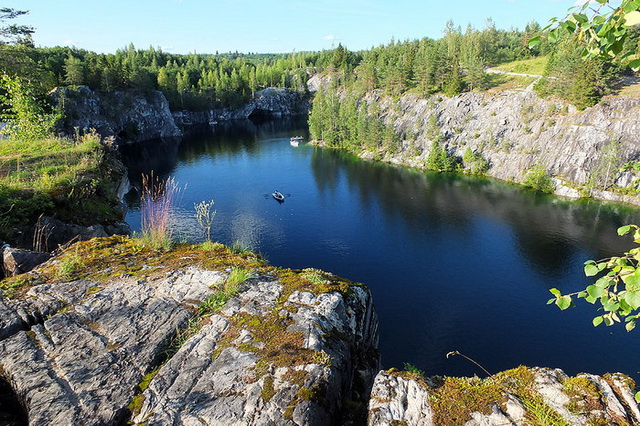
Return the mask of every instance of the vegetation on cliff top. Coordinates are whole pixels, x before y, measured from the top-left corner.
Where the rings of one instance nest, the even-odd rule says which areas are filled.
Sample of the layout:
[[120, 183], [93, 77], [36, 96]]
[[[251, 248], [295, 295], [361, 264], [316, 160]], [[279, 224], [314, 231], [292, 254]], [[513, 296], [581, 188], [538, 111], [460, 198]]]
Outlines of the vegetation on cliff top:
[[33, 86], [23, 81], [5, 75], [1, 77], [5, 90], [2, 98], [6, 106], [1, 118], [9, 122], [0, 131], [3, 138], [0, 142], [0, 239], [11, 240], [15, 233], [20, 233], [37, 222], [41, 214], [80, 224], [92, 224], [120, 219], [122, 215], [114, 209], [118, 202], [112, 181], [124, 174], [124, 170], [100, 142], [99, 136], [91, 133], [72, 139], [57, 138], [52, 131], [56, 115], [46, 112], [37, 98]]

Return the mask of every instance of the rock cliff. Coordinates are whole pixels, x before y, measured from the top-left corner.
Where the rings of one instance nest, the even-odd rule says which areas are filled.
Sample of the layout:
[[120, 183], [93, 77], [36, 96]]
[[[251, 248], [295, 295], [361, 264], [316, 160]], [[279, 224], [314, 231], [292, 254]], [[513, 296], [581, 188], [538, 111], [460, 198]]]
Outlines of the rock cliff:
[[63, 130], [72, 135], [77, 130], [81, 133], [85, 133], [94, 128], [103, 138], [110, 137], [116, 137], [122, 140], [133, 142], [164, 137], [174, 137], [183, 135], [176, 125], [171, 114], [167, 100], [161, 92], [153, 91], [147, 93], [127, 91], [121, 91], [110, 93], [98, 93], [85, 86], [80, 86], [76, 88], [59, 88], [51, 93], [53, 100], [65, 110], [66, 119]]
[[[321, 425], [342, 423], [355, 416], [354, 405], [364, 414], [370, 384], [379, 367], [377, 351], [377, 321], [368, 289], [317, 270], [296, 271], [275, 269], [253, 255], [235, 253], [219, 244], [208, 251], [196, 246], [181, 246], [169, 253], [155, 252], [124, 236], [80, 242], [31, 273], [2, 283], [5, 294], [0, 300], [0, 382], [7, 382], [23, 408], [30, 424], [117, 424], [126, 420], [136, 424], [290, 424]], [[240, 268], [248, 274], [234, 283], [236, 291], [230, 292], [232, 276]]]
[[279, 88], [268, 88], [257, 92], [252, 100], [247, 104], [236, 109], [225, 108], [199, 112], [185, 111], [178, 111], [173, 113], [175, 121], [180, 128], [188, 128], [194, 125], [206, 125], [220, 121], [255, 118], [264, 118], [287, 117], [307, 114], [310, 107], [310, 103], [308, 99], [298, 93], [287, 89]]
[[[541, 98], [530, 88], [489, 93], [466, 93], [450, 98], [440, 95], [423, 98], [409, 93], [395, 99], [376, 92], [367, 93], [364, 98], [369, 103], [375, 101], [380, 107], [382, 120], [393, 126], [402, 139], [402, 145], [397, 152], [363, 152], [362, 157], [420, 168], [424, 168], [434, 140], [438, 139], [448, 153], [461, 159], [467, 149], [486, 160], [488, 167], [487, 176], [522, 184], [528, 172], [535, 166], [541, 166], [555, 181], [558, 194], [576, 198], [584, 195], [636, 204], [640, 204], [635, 190], [640, 189], [639, 173], [631, 167], [622, 172], [624, 164], [640, 160], [640, 122], [637, 118], [640, 108], [640, 96], [608, 96], [597, 105], [581, 111], [559, 100]], [[326, 87], [325, 80], [317, 79], [313, 82], [314, 87]]]
[[221, 121], [239, 119], [293, 116], [307, 114], [311, 104], [307, 98], [291, 90], [279, 88], [269, 88], [259, 91], [249, 103], [234, 109], [227, 108], [197, 112], [193, 111], [179, 111], [172, 113], [169, 108], [169, 104], [164, 95], [158, 91], [145, 92], [121, 91], [110, 93], [96, 92], [85, 86], [74, 88], [58, 88], [51, 93], [53, 100], [64, 109], [66, 117], [62, 130], [70, 135], [78, 131], [83, 134], [94, 128], [102, 137], [115, 137], [118, 141], [137, 142], [162, 138], [179, 137], [183, 135], [182, 129], [188, 129], [195, 125], [209, 125]]

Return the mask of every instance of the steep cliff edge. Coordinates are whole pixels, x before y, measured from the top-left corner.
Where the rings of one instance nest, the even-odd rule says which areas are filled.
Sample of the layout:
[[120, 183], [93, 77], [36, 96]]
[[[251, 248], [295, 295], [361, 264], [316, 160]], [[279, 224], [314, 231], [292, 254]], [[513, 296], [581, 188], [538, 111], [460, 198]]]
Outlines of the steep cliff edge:
[[[621, 170], [626, 164], [640, 161], [640, 122], [637, 118], [640, 111], [640, 98], [636, 95], [621, 95], [605, 97], [598, 105], [581, 111], [563, 101], [541, 98], [530, 88], [488, 93], [466, 93], [449, 98], [437, 94], [426, 98], [408, 94], [395, 99], [375, 91], [366, 94], [361, 98], [370, 105], [375, 103], [381, 120], [393, 127], [402, 140], [400, 146], [392, 149], [382, 146], [359, 153], [364, 158], [375, 159], [425, 169], [434, 140], [451, 155], [462, 159], [467, 150], [483, 158], [488, 166], [487, 176], [523, 184], [529, 171], [536, 166], [545, 170], [555, 181], [557, 194], [574, 197], [589, 196], [640, 205], [638, 194], [640, 173], [632, 167]], [[328, 88], [327, 78], [316, 77], [310, 80], [310, 88]]]
[[85, 86], [74, 88], [59, 88], [51, 93], [54, 102], [62, 107], [66, 116], [62, 131], [73, 135], [77, 130], [82, 134], [94, 128], [103, 138], [114, 137], [123, 142], [137, 142], [163, 138], [181, 137], [184, 131], [195, 125], [208, 125], [227, 120], [255, 118], [285, 117], [307, 114], [310, 106], [309, 101], [306, 97], [289, 89], [275, 88], [267, 88], [257, 92], [251, 101], [237, 108], [227, 108], [202, 111], [190, 111], [186, 110], [171, 112], [168, 101], [160, 91], [143, 92], [129, 91], [120, 91], [111, 93], [97, 92]]
[[[208, 249], [184, 244], [169, 252], [154, 251], [127, 237], [111, 237], [79, 243], [29, 274], [0, 283], [5, 294], [0, 299], [0, 382], [8, 383], [31, 424], [117, 424], [129, 420], [134, 424], [299, 424], [312, 425], [338, 424], [365, 413], [368, 390], [379, 367], [377, 351], [377, 321], [368, 289], [318, 270], [291, 271], [271, 267], [254, 254], [238, 254], [218, 244]], [[242, 280], [237, 279], [239, 269], [245, 272]]]
[[[542, 99], [530, 90], [490, 93], [467, 93], [451, 98], [420, 99], [409, 94], [395, 102], [389, 99], [381, 100], [384, 119], [392, 123], [399, 132], [415, 136], [415, 140], [404, 140], [404, 150], [398, 155], [386, 156], [385, 160], [411, 165], [423, 166], [431, 146], [429, 119], [436, 125], [435, 132], [442, 136], [443, 144], [448, 153], [462, 157], [467, 148], [483, 155], [489, 164], [487, 175], [495, 178], [522, 183], [528, 171], [536, 165], [540, 165], [552, 176], [571, 187], [583, 189], [586, 196], [592, 188], [594, 196], [639, 204], [637, 197], [622, 197], [601, 193], [599, 189], [624, 188], [635, 189], [633, 181], [640, 176], [632, 171], [620, 172], [624, 163], [640, 160], [640, 122], [637, 118], [640, 111], [640, 98], [612, 97], [582, 112], [558, 101]], [[578, 191], [560, 194], [579, 196]], [[411, 149], [420, 151], [419, 155], [410, 155]]]
[[165, 137], [177, 137], [183, 134], [176, 125], [169, 109], [169, 103], [161, 92], [153, 91], [147, 93], [128, 91], [121, 91], [110, 93], [97, 92], [84, 85], [76, 88], [59, 88], [51, 93], [52, 98], [64, 110], [66, 118], [62, 129], [71, 135], [77, 130], [82, 134], [94, 129], [104, 138], [109, 137], [116, 137], [122, 140], [134, 142]]

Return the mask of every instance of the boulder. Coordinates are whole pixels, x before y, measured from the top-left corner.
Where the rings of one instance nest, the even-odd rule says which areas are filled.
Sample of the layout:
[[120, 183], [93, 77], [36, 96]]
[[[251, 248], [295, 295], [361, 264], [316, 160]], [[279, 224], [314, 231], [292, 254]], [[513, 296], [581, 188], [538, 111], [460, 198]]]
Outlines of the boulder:
[[37, 266], [45, 262], [51, 258], [51, 254], [13, 248], [8, 246], [4, 246], [1, 251], [2, 257], [2, 268], [4, 272], [4, 276], [13, 276], [25, 273], [30, 271]]

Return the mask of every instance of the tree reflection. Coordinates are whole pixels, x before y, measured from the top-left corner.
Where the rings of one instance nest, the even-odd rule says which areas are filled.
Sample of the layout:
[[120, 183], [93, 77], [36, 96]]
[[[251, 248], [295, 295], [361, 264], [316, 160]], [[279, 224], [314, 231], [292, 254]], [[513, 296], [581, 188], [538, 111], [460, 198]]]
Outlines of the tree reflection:
[[594, 201], [571, 201], [533, 192], [520, 187], [493, 180], [456, 175], [425, 172], [362, 160], [342, 152], [317, 148], [313, 152], [310, 164], [319, 192], [334, 191], [340, 179], [346, 179], [349, 187], [357, 191], [364, 209], [377, 204], [389, 220], [402, 220], [414, 235], [423, 236], [443, 229], [452, 234], [463, 235], [471, 230], [474, 221], [483, 218], [507, 225], [512, 231], [519, 253], [542, 274], [556, 276], [565, 270], [570, 259], [586, 247], [604, 257], [628, 249], [630, 241], [617, 237], [616, 228], [624, 223], [636, 223], [640, 217], [636, 209]]

